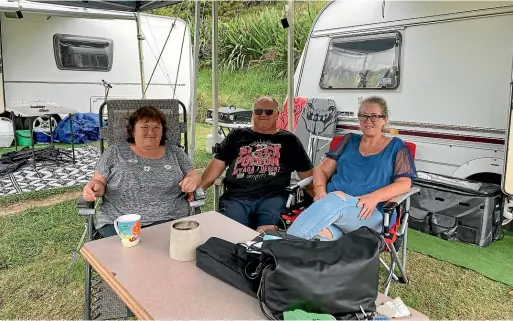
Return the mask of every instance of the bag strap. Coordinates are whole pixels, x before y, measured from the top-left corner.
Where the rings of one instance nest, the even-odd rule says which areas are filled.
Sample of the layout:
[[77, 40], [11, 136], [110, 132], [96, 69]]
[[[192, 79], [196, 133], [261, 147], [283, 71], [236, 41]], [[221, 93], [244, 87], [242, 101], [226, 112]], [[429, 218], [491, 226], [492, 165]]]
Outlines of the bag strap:
[[264, 302], [263, 303], [265, 293], [263, 283], [264, 285], [265, 276], [267, 272], [273, 267], [269, 264], [265, 266], [262, 271], [262, 275], [257, 293], [257, 296], [259, 300], [259, 304], [262, 312], [269, 320], [278, 320], [274, 316], [272, 312], [267, 308]]

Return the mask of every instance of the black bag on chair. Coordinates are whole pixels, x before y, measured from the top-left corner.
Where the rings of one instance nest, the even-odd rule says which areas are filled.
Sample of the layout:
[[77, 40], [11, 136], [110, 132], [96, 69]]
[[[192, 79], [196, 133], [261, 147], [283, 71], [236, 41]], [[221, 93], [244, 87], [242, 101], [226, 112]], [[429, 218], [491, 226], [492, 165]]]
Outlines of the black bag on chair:
[[375, 231], [366, 227], [361, 228], [347, 234], [335, 241], [281, 240], [263, 241], [261, 259], [261, 276], [258, 294], [262, 310], [269, 319], [283, 319], [283, 312], [296, 309], [301, 309], [307, 312], [329, 314], [339, 319], [362, 318], [362, 309], [369, 315], [376, 310], [375, 301], [378, 295], [379, 271], [379, 254], [384, 245], [382, 237]]

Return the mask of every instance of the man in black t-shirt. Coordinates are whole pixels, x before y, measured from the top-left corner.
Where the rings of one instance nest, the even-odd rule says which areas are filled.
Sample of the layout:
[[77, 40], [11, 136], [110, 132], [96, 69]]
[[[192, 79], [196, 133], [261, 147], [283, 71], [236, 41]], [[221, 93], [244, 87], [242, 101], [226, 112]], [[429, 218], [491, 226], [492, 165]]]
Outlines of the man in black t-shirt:
[[[216, 154], [202, 175], [201, 187], [205, 190], [211, 186], [216, 179], [220, 177], [224, 170], [228, 167], [224, 181], [226, 190], [221, 197], [219, 207], [219, 212], [245, 225], [259, 230], [274, 229], [280, 220], [280, 214], [285, 208], [287, 197], [287, 193], [285, 189], [290, 183], [291, 174], [296, 171], [301, 179], [311, 176], [313, 172], [313, 166], [299, 139], [292, 132], [277, 129], [278, 103], [273, 97], [261, 97], [255, 101], [253, 112], [253, 127], [235, 129], [231, 131], [220, 145]], [[306, 188], [313, 197], [313, 190], [311, 184]]]

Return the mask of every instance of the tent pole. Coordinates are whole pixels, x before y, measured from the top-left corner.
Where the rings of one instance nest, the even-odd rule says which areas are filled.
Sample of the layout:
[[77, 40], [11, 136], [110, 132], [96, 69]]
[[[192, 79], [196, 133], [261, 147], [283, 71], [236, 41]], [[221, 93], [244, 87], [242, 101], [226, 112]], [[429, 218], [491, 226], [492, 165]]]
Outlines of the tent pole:
[[217, 142], [218, 132], [218, 7], [217, 0], [213, 0], [212, 3], [212, 98], [213, 118], [212, 129], [212, 133], [214, 140], [214, 147]]
[[141, 87], [142, 95], [142, 99], [145, 99], [146, 93], [145, 82], [144, 65], [143, 46], [142, 42], [144, 39], [141, 28], [141, 19], [140, 12], [137, 12], [136, 20], [137, 26], [138, 51], [139, 55], [140, 75]]
[[193, 52], [194, 56], [194, 66], [192, 83], [191, 106], [190, 117], [191, 123], [191, 127], [189, 151], [189, 156], [192, 162], [194, 161], [195, 139], [196, 122], [197, 112], [197, 90], [199, 62], [199, 56], [200, 26], [200, 1], [196, 0], [195, 3], [194, 30], [194, 48]]
[[287, 106], [288, 112], [288, 130], [293, 133], [295, 132], [293, 125], [293, 118], [294, 112], [293, 108], [294, 94], [294, 0], [287, 0], [288, 5], [287, 12], [287, 19], [289, 24], [288, 33], [288, 47], [287, 51], [288, 69], [288, 102]]

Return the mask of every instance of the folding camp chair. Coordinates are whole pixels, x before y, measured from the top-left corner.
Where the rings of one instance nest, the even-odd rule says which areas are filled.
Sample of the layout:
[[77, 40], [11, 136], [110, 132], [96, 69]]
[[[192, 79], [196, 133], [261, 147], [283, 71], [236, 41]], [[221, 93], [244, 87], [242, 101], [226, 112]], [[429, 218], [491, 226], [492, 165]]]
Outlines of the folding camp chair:
[[[187, 147], [187, 120], [186, 109], [183, 103], [178, 100], [170, 99], [168, 100], [111, 100], [102, 104], [99, 111], [100, 127], [100, 150], [103, 154], [106, 141], [110, 144], [126, 141], [126, 123], [128, 116], [139, 108], [145, 106], [152, 106], [161, 110], [165, 115], [168, 128], [166, 144], [173, 144], [181, 146], [181, 136], [184, 135], [184, 146]], [[90, 264], [86, 262], [85, 300], [84, 315], [85, 320], [98, 319], [125, 319], [134, 315], [131, 312], [105, 282], [92, 269]], [[77, 203], [79, 215], [86, 217], [86, 229], [84, 233], [86, 241], [90, 241], [101, 238], [94, 225], [95, 203], [85, 201], [82, 196]], [[201, 206], [205, 205], [205, 193], [199, 188], [194, 194], [194, 201], [190, 202], [192, 212], [199, 214]], [[107, 108], [108, 126], [104, 127], [102, 119], [105, 106]], [[180, 121], [180, 107], [183, 114], [183, 121]]]
[[[392, 280], [407, 284], [408, 280], [406, 273], [407, 241], [407, 233], [410, 204], [410, 197], [420, 192], [419, 187], [412, 187], [409, 192], [397, 196], [387, 202], [383, 208], [383, 230], [382, 235], [386, 245], [383, 251], [390, 254], [390, 266], [380, 257], [380, 262], [388, 272], [388, 276], [386, 280], [384, 294], [388, 295]], [[289, 193], [286, 209], [282, 215], [284, 222], [285, 228], [288, 228], [292, 223], [308, 206], [312, 204], [312, 200], [308, 197], [304, 187], [313, 181], [311, 176], [298, 182], [288, 187], [287, 190]], [[330, 151], [342, 140], [343, 136], [335, 136], [330, 143]], [[413, 159], [414, 159], [416, 146], [412, 143], [407, 142], [406, 144]], [[389, 222], [393, 215], [394, 211], [397, 213], [395, 222]], [[399, 275], [396, 274], [395, 269], [396, 265], [399, 271]]]

